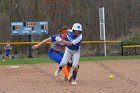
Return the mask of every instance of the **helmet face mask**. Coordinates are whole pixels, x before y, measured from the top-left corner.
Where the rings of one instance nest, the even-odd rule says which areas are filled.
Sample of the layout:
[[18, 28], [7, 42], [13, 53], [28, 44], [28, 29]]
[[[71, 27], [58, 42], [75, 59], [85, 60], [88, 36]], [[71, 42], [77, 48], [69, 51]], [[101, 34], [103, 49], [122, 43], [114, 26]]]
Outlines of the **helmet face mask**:
[[73, 30], [73, 34], [76, 35], [82, 34], [81, 33], [81, 31], [77, 30]]

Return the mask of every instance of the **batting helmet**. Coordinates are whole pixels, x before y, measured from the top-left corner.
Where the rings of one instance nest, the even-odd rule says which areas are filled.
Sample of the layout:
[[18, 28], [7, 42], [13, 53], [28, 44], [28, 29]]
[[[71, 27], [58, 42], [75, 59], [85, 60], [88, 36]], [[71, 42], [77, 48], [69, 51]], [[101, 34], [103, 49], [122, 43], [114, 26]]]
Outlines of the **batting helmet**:
[[82, 30], [82, 25], [79, 23], [74, 23], [72, 29], [73, 30], [83, 31]]

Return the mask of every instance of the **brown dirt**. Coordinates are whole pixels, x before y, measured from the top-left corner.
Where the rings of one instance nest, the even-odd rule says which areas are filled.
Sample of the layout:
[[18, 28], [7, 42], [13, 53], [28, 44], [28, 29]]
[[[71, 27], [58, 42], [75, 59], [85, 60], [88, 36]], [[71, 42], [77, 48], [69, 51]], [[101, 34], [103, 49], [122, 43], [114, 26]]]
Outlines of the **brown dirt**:
[[[56, 63], [52, 63], [28, 65], [20, 65], [19, 64], [20, 68], [9, 68], [10, 65], [1, 65], [0, 68], [0, 93], [140, 93], [140, 60], [119, 60], [115, 61], [101, 61], [94, 63], [96, 62], [80, 62], [80, 69], [78, 74], [77, 81], [78, 85], [76, 86], [72, 86], [70, 82], [63, 81], [63, 77], [62, 72], [59, 77], [55, 78], [54, 73], [58, 65]], [[108, 76], [111, 74], [115, 75], [113, 80], [109, 80]]]

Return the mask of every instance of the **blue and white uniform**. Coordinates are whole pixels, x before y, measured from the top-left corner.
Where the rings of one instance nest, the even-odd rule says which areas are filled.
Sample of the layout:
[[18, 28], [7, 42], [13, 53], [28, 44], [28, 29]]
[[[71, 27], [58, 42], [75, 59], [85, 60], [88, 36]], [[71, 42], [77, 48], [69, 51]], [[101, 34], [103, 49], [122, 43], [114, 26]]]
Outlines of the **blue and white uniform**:
[[60, 64], [60, 63], [62, 60], [64, 54], [63, 51], [65, 48], [65, 44], [59, 41], [57, 41], [54, 39], [58, 36], [62, 37], [60, 36], [62, 35], [58, 34], [56, 35], [51, 36], [51, 40], [52, 42], [50, 46], [50, 50], [49, 48], [48, 53], [49, 58], [53, 60], [59, 64]]
[[5, 51], [6, 49], [6, 54], [4, 55], [9, 56], [10, 55], [10, 51], [12, 48], [10, 44], [6, 44], [4, 47]]
[[67, 33], [67, 41], [71, 42], [74, 44], [70, 46], [71, 45], [66, 45], [66, 47], [65, 51], [64, 56], [60, 64], [60, 66], [66, 65], [70, 58], [72, 58], [72, 62], [73, 62], [72, 66], [73, 68], [77, 68], [78, 66], [80, 55], [81, 42], [82, 38], [82, 34], [80, 34], [77, 36], [74, 35], [72, 31], [73, 30], [69, 30]]

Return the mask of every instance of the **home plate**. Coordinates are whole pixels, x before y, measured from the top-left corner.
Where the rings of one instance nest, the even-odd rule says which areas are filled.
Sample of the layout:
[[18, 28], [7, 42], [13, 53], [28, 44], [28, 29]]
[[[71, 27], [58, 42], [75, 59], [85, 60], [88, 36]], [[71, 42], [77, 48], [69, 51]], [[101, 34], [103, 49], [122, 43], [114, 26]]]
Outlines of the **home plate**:
[[8, 68], [19, 68], [19, 66], [11, 66]]

